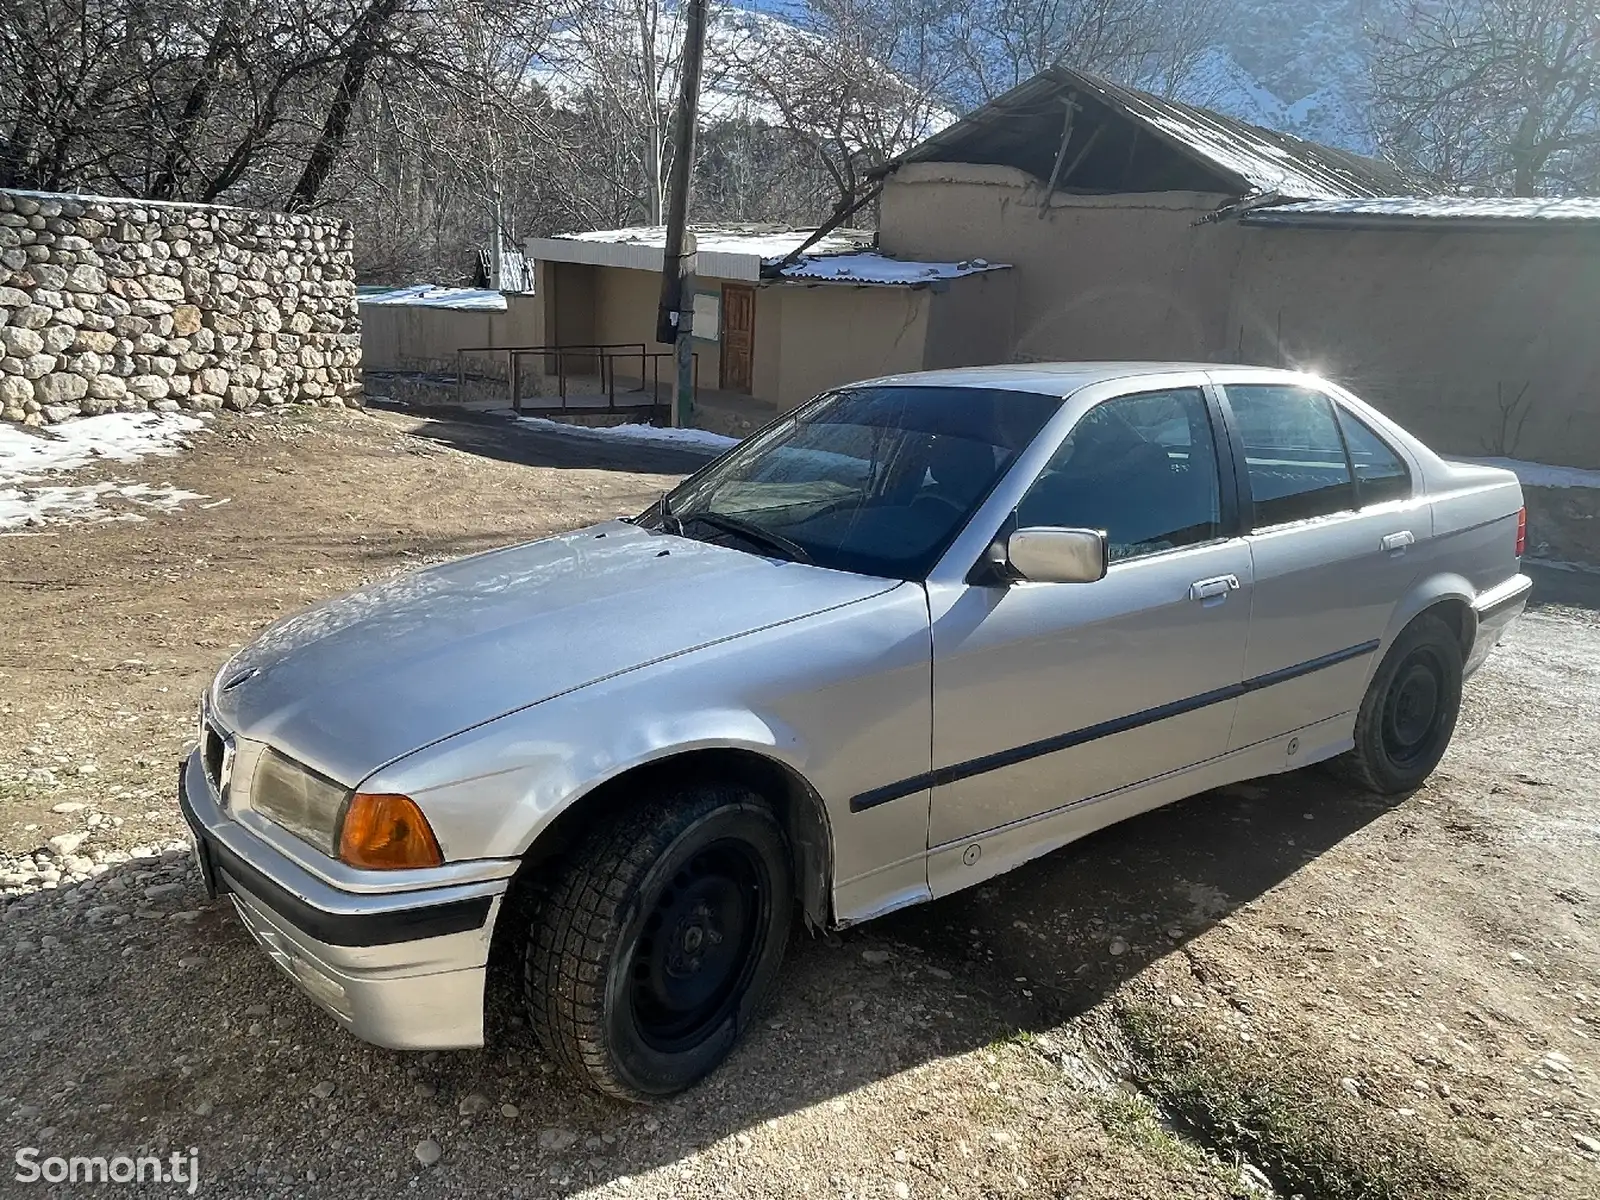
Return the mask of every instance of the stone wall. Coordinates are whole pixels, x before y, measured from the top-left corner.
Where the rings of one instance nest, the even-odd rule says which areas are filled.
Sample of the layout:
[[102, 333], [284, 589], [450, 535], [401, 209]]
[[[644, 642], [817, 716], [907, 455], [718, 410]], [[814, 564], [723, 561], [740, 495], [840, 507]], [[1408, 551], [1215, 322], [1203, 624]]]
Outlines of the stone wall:
[[361, 394], [361, 355], [350, 229], [332, 220], [218, 207], [0, 191], [0, 418], [36, 425], [109, 411], [245, 408], [292, 403], [359, 405]]

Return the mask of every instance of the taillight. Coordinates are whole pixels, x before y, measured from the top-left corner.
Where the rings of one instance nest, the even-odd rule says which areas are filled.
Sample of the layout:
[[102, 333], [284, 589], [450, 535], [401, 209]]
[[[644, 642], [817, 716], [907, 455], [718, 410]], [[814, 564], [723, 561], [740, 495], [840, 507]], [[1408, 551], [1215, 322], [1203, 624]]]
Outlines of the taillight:
[[1525, 551], [1527, 535], [1527, 519], [1526, 508], [1524, 507], [1518, 510], [1515, 545], [1515, 553], [1518, 558], [1522, 557]]

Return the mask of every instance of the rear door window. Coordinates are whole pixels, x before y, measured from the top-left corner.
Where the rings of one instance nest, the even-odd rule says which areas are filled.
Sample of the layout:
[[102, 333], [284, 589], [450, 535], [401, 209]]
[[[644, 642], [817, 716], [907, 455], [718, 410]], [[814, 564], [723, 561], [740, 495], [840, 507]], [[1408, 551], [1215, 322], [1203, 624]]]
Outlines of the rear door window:
[[1354, 481], [1331, 399], [1311, 388], [1281, 385], [1229, 384], [1224, 388], [1244, 444], [1248, 477], [1253, 500], [1253, 527], [1259, 529], [1356, 509]]

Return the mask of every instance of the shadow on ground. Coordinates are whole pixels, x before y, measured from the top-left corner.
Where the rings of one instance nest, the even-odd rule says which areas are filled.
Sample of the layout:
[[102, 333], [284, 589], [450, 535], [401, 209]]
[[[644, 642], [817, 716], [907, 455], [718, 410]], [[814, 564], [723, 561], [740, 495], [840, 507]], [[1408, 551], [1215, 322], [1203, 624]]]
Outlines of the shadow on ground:
[[1524, 560], [1523, 570], [1535, 581], [1529, 604], [1530, 610], [1545, 607], [1569, 607], [1600, 611], [1600, 568], [1581, 570], [1543, 566], [1536, 560]]
[[[205, 906], [181, 856], [119, 864], [93, 883], [0, 902], [0, 1142], [74, 1154], [200, 1146], [205, 1186], [232, 1196], [507, 1194], [511, 1179], [526, 1193], [569, 1193], [673, 1163], [777, 1116], [816, 1109], [825, 1125], [858, 1090], [965, 1051], [1057, 1025], [1101, 1001], [1152, 961], [1175, 952], [1384, 814], [1392, 804], [1356, 794], [1329, 773], [1313, 769], [1203, 794], [1106, 830], [971, 891], [893, 915], [836, 939], [798, 938], [774, 1002], [725, 1066], [689, 1094], [650, 1110], [609, 1102], [557, 1075], [539, 1051], [520, 1016], [515, 973], [496, 971], [484, 1050], [431, 1054], [396, 1053], [355, 1042], [298, 992], [249, 941], [225, 902]], [[1540, 604], [1596, 605], [1600, 584], [1537, 570]], [[444, 1147], [439, 1164], [420, 1168], [411, 1151], [426, 1138]], [[161, 891], [161, 871], [183, 878], [177, 891]]]
[[713, 450], [664, 444], [644, 444], [583, 435], [552, 432], [519, 422], [503, 413], [475, 413], [456, 407], [373, 407], [429, 420], [414, 436], [465, 452], [520, 465], [576, 469], [608, 470], [650, 474], [685, 475], [699, 469], [717, 455]]
[[[68, 890], [39, 893], [0, 922], [0, 941], [57, 939], [58, 945], [7, 958], [0, 1000], [9, 1011], [6, 1037], [30, 1041], [35, 1063], [26, 1078], [0, 1079], [0, 1121], [15, 1144], [113, 1151], [130, 1146], [201, 1147], [207, 1185], [227, 1180], [229, 1195], [262, 1194], [311, 1172], [333, 1192], [346, 1167], [351, 1180], [412, 1180], [418, 1194], [442, 1194], [519, 1176], [531, 1191], [568, 1192], [648, 1170], [777, 1116], [822, 1104], [919, 1065], [1057, 1024], [1091, 1006], [1156, 957], [1169, 954], [1387, 810], [1315, 770], [1206, 794], [1102, 832], [978, 889], [892, 916], [828, 942], [799, 936], [774, 1003], [727, 1065], [694, 1091], [663, 1106], [643, 1110], [601, 1099], [553, 1072], [521, 1020], [513, 974], [496, 971], [484, 1051], [401, 1054], [356, 1043], [298, 993], [251, 944], [224, 901], [203, 908], [192, 874], [182, 895], [144, 903], [149, 861], [118, 865], [77, 904]], [[434, 1168], [419, 1168], [410, 1151], [424, 1137], [444, 1144], [447, 1158]], [[119, 929], [85, 915], [108, 903], [136, 915]], [[462, 1115], [461, 1103], [476, 1093], [487, 1099], [486, 1113]], [[199, 920], [168, 919], [167, 909], [197, 908]], [[889, 950], [887, 963], [863, 959], [863, 950]], [[330, 1153], [325, 1143], [335, 1129], [344, 1152]]]

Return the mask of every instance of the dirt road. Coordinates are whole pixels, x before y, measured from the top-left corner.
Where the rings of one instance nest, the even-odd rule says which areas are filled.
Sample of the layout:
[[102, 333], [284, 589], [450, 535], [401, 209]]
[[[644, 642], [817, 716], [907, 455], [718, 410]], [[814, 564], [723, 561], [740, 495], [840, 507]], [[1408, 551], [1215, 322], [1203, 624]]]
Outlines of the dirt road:
[[[202, 1194], [232, 1197], [447, 1195], [1072, 1196], [1595, 1196], [1600, 1180], [1600, 584], [1541, 573], [1540, 602], [1472, 684], [1455, 746], [1429, 787], [1396, 805], [1375, 802], [1314, 771], [1201, 796], [1103, 833], [975, 891], [794, 951], [776, 1005], [727, 1067], [689, 1095], [654, 1110], [627, 1108], [578, 1091], [550, 1072], [503, 988], [484, 1052], [410, 1056], [367, 1047], [343, 1035], [264, 960], [223, 905], [205, 907], [182, 852], [171, 784], [199, 690], [232, 648], [279, 614], [390, 571], [642, 508], [695, 457], [380, 414], [303, 414], [222, 421], [185, 456], [107, 472], [228, 500], [136, 522], [56, 527], [0, 541], [0, 1170], [4, 1194], [78, 1196], [106, 1190], [14, 1180], [15, 1147], [61, 1155], [199, 1149]], [[148, 1184], [119, 1194], [179, 1195], [181, 1186]], [[432, 1140], [442, 1156], [424, 1167], [414, 1151]]]

